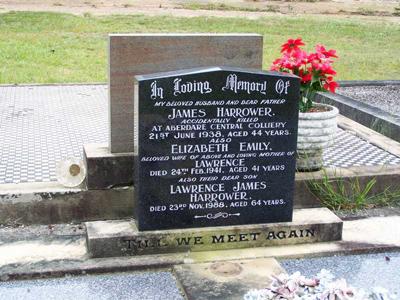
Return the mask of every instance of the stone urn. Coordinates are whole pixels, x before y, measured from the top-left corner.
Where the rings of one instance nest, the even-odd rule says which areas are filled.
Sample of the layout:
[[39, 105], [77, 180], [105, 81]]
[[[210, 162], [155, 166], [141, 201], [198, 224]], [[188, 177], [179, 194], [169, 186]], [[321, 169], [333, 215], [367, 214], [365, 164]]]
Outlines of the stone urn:
[[339, 112], [337, 108], [326, 104], [314, 103], [315, 111], [303, 113], [299, 111], [298, 137], [297, 146], [296, 169], [299, 171], [315, 171], [321, 169], [323, 166], [323, 154], [324, 150], [333, 144], [337, 129], [337, 120], [336, 118]]

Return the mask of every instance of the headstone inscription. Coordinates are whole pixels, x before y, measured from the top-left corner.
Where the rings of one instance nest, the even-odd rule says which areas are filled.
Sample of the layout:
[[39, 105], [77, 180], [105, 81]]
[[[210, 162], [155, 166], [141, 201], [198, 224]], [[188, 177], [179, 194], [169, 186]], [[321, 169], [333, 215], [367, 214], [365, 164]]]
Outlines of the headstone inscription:
[[292, 216], [298, 117], [299, 78], [292, 75], [244, 69], [211, 67], [139, 76], [135, 76], [135, 184], [136, 216], [139, 230], [151, 230], [280, 222], [292, 221]]

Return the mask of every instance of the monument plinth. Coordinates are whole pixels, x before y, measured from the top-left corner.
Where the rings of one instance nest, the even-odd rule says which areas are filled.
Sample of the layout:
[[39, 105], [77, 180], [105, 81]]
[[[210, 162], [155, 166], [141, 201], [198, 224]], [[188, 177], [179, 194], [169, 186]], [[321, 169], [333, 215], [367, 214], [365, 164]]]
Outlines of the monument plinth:
[[208, 251], [247, 248], [277, 246], [323, 242], [341, 240], [343, 223], [337, 216], [326, 208], [313, 208], [309, 209], [294, 209], [293, 222], [231, 226], [149, 231], [139, 231], [134, 221], [121, 220], [99, 221], [86, 223], [88, 250], [92, 257], [132, 256], [166, 253], [175, 253], [191, 251]]

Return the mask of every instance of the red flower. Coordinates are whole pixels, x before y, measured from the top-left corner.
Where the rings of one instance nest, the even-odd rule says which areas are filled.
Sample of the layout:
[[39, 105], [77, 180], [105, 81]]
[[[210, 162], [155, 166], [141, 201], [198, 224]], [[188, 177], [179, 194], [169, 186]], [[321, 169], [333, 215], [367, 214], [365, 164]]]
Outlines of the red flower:
[[286, 52], [283, 54], [281, 63], [284, 69], [285, 68], [291, 70], [298, 69], [304, 64], [307, 62], [307, 53], [300, 49], [298, 49], [289, 53], [290, 52]]
[[324, 46], [319, 44], [317, 45], [316, 46], [316, 52], [323, 55], [327, 58], [333, 57], [337, 58], [336, 50], [330, 49], [331, 50], [326, 50]]
[[275, 60], [271, 66], [271, 70], [290, 73], [300, 77], [302, 90], [303, 95], [310, 95], [314, 92], [322, 90], [329, 91], [334, 93], [338, 85], [334, 80], [336, 72], [333, 68], [334, 58], [338, 58], [336, 51], [332, 49], [328, 50], [323, 45], [319, 44], [315, 46], [315, 52], [311, 53], [307, 53], [300, 48], [305, 45], [300, 37], [296, 39], [289, 39], [286, 43], [281, 46], [281, 57]]
[[311, 62], [312, 69], [319, 71], [322, 76], [325, 75], [336, 75], [336, 73], [333, 69], [333, 68], [331, 64], [332, 62], [329, 60], [325, 60], [313, 59]]
[[311, 81], [312, 79], [312, 73], [310, 72], [306, 72], [301, 69], [299, 71], [299, 77], [301, 77], [301, 82], [303, 83], [307, 83]]
[[[332, 80], [333, 81], [326, 81], [324, 85], [323, 84], [323, 88], [333, 93], [335, 93], [336, 88], [338, 87], [338, 83]], [[331, 79], [333, 78], [331, 77], [330, 77]]]
[[281, 46], [281, 53], [286, 52], [290, 52], [293, 50], [298, 50], [300, 46], [304, 46], [305, 44], [303, 43], [301, 38], [297, 38], [299, 39], [288, 39], [288, 41]]
[[337, 74], [336, 71], [334, 71], [331, 64], [329, 63], [324, 63], [322, 64], [321, 65], [321, 70], [324, 76], [325, 75], [335, 75]]
[[282, 65], [282, 60], [283, 59], [279, 58], [275, 60], [272, 65], [270, 69], [272, 71], [281, 71]]

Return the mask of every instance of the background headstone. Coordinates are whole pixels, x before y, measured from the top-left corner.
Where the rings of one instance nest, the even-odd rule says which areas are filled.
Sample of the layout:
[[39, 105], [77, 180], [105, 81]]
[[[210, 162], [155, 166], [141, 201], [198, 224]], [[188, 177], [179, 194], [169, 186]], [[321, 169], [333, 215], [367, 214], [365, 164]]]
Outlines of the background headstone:
[[133, 143], [132, 139], [133, 129], [133, 96], [134, 90], [133, 79], [135, 75], [155, 73], [180, 69], [215, 65], [253, 68], [262, 69], [262, 56], [263, 40], [261, 35], [253, 34], [110, 34], [109, 39], [109, 110], [110, 132], [110, 152], [115, 153], [133, 152]]
[[139, 230], [147, 230], [249, 224], [291, 221], [292, 215], [298, 118], [299, 78], [288, 74], [265, 72], [254, 70], [215, 67], [136, 76], [135, 113], [135, 186], [138, 226]]

